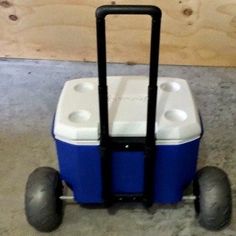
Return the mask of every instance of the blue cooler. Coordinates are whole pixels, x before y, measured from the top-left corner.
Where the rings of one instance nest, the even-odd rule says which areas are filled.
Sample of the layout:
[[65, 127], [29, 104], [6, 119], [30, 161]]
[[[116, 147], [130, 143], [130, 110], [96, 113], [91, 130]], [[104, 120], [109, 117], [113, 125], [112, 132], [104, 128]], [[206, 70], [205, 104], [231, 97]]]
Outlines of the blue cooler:
[[[113, 201], [126, 201], [134, 200], [143, 201], [146, 206], [151, 206], [153, 202], [164, 203], [176, 203], [181, 200], [184, 190], [190, 183], [195, 175], [201, 129], [200, 119], [189, 87], [186, 81], [178, 78], [158, 78], [158, 66], [161, 12], [159, 8], [151, 6], [101, 6], [96, 11], [97, 39], [98, 69], [98, 78], [86, 78], [73, 80], [66, 83], [61, 94], [55, 117], [54, 130], [61, 177], [72, 190], [76, 201], [81, 204], [92, 204], [103, 203], [110, 206]], [[125, 14], [148, 15], [152, 17], [149, 77], [141, 76], [125, 76], [107, 77], [106, 64], [106, 49], [105, 18], [111, 14]]]
[[[132, 144], [123, 142], [124, 150], [115, 150], [110, 155], [110, 161], [105, 171], [110, 175], [103, 174], [103, 163], [100, 144], [100, 134], [98, 93], [97, 89], [98, 83], [98, 78], [82, 78], [66, 82], [60, 97], [56, 113], [54, 125], [54, 134], [57, 150], [61, 177], [72, 190], [76, 201], [81, 204], [104, 203], [104, 178], [108, 178], [110, 194], [121, 199], [125, 196], [129, 196], [134, 199], [143, 194], [145, 190], [145, 153], [142, 149], [132, 150]], [[155, 157], [153, 162], [152, 189], [152, 197], [154, 203], [176, 203], [181, 200], [185, 188], [191, 183], [196, 171], [199, 143], [202, 131], [199, 114], [189, 87], [185, 80], [176, 78], [158, 78], [158, 85], [157, 110], [155, 124]], [[108, 84], [108, 90], [109, 124], [110, 136], [119, 138], [134, 137], [142, 139], [146, 134], [147, 100], [146, 90], [148, 83], [148, 78], [144, 76], [116, 76], [107, 78]]]

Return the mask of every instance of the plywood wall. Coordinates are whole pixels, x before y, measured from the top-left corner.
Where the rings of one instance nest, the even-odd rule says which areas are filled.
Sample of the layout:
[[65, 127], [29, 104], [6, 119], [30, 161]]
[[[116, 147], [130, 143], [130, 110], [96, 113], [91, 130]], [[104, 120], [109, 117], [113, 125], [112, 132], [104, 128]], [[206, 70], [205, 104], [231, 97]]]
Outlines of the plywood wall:
[[[204, 65], [225, 66], [236, 66], [236, 0], [138, 0], [117, 0], [113, 1], [99, 0], [39, 0], [35, 1], [29, 0], [0, 0], [0, 57], [74, 60], [87, 61], [96, 61], [95, 17], [94, 13], [97, 6], [104, 4], [145, 4], [151, 4], [159, 6], [163, 12], [161, 42], [160, 63], [166, 64]], [[108, 17], [107, 23], [108, 35], [108, 57], [109, 61], [135, 63], [144, 63], [148, 61], [149, 36], [150, 18], [143, 16], [134, 17], [120, 16]]]

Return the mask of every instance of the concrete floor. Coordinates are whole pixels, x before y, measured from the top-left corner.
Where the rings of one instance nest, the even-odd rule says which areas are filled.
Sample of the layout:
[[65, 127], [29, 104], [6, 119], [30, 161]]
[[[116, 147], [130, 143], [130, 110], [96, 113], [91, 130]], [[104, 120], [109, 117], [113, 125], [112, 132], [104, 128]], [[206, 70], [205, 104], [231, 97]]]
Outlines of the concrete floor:
[[[0, 60], [0, 92], [1, 96], [0, 103], [0, 163], [0, 235], [42, 235], [27, 224], [24, 214], [24, 191], [27, 178], [30, 172], [37, 167], [42, 166], [58, 167], [53, 142], [50, 133], [52, 118], [55, 111], [59, 95], [65, 81], [71, 79], [82, 77], [97, 76], [96, 64], [90, 63], [14, 60]], [[188, 80], [194, 93], [203, 117], [205, 132], [200, 151], [199, 167], [206, 165], [215, 165], [224, 169], [229, 174], [234, 194], [236, 190], [236, 87], [236, 68], [218, 68], [175, 66], [161, 66], [159, 75], [164, 76], [180, 77]], [[129, 204], [114, 206], [109, 214], [106, 209], [85, 209], [73, 204], [67, 204], [65, 212], [64, 221], [60, 228], [50, 235], [83, 235], [136, 236], [143, 235], [147, 236], [160, 235], [166, 236], [229, 235], [236, 235], [236, 218], [234, 213], [231, 225], [223, 231], [217, 233], [207, 231], [200, 227], [195, 218], [195, 213], [192, 204], [181, 204], [172, 207], [156, 206], [148, 212], [140, 204]], [[147, 74], [147, 66], [109, 64], [109, 75]]]

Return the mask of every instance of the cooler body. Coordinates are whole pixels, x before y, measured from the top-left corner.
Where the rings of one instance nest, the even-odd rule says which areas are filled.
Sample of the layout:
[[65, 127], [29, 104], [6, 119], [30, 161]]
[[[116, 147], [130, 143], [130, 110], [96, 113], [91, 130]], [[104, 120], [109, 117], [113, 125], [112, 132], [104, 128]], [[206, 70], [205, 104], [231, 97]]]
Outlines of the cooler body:
[[[181, 144], [167, 145], [157, 145], [156, 154], [154, 180], [154, 202], [158, 203], [169, 204], [180, 202], [184, 190], [191, 182], [195, 174], [198, 152], [199, 143], [200, 139], [198, 139]], [[103, 203], [102, 192], [102, 184], [101, 161], [99, 145], [80, 145], [70, 144], [56, 139], [56, 144], [58, 156], [61, 177], [73, 191], [75, 199], [79, 203]], [[114, 152], [112, 156], [112, 174], [111, 178], [112, 182], [112, 193], [115, 195], [130, 194], [142, 194], [144, 189], [144, 156], [143, 152]]]
[[[86, 78], [69, 81], [65, 84], [60, 97], [55, 117], [53, 131], [57, 152], [61, 177], [72, 190], [76, 201], [82, 204], [92, 204], [103, 203], [103, 179], [100, 145], [99, 115], [97, 85], [97, 78]], [[155, 132], [156, 138], [156, 150], [154, 172], [153, 198], [156, 203], [170, 204], [180, 202], [184, 189], [191, 183], [196, 171], [198, 152], [202, 129], [199, 114], [197, 110], [189, 87], [186, 81], [178, 78], [159, 78]], [[118, 76], [108, 78], [109, 129], [111, 137], [145, 137], [146, 127], [147, 88], [148, 78], [141, 76]], [[115, 195], [141, 195], [144, 191], [144, 151], [126, 151], [112, 151], [110, 169], [111, 192]]]

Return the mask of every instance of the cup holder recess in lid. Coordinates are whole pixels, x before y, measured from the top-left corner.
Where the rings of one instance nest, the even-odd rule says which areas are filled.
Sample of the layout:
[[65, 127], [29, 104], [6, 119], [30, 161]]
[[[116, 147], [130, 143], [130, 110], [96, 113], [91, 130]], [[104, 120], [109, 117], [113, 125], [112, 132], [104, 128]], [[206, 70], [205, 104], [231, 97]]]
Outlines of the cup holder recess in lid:
[[85, 110], [78, 110], [78, 111], [70, 113], [68, 118], [69, 118], [70, 121], [74, 123], [78, 123], [85, 122], [89, 120], [91, 116], [91, 113], [89, 111]]
[[74, 86], [74, 90], [78, 92], [84, 93], [87, 92], [94, 90], [94, 85], [92, 83], [86, 82], [82, 82]]
[[160, 87], [163, 91], [170, 92], [175, 92], [179, 91], [181, 87], [179, 83], [175, 82], [165, 82], [167, 83], [162, 83], [160, 86]]
[[166, 111], [164, 115], [167, 120], [174, 122], [181, 122], [187, 119], [187, 117], [188, 117], [186, 112], [182, 110], [176, 109], [172, 109], [174, 110], [170, 110]]

